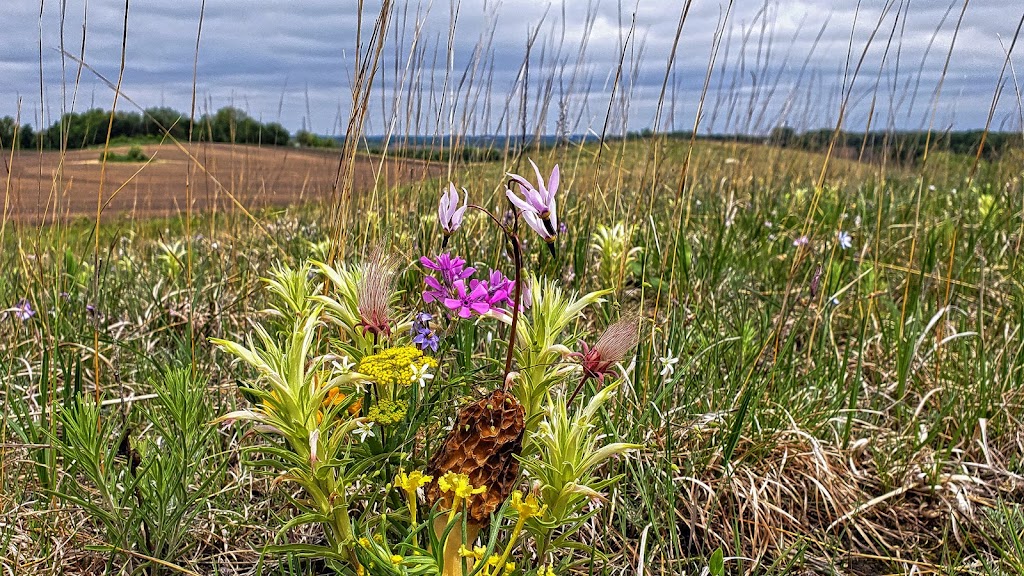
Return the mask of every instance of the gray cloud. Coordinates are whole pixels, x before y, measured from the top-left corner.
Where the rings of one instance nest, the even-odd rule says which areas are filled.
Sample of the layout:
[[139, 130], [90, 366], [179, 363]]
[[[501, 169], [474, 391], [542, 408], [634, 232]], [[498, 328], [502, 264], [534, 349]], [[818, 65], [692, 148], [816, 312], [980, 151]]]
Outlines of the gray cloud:
[[[764, 131], [783, 121], [802, 129], [834, 124], [847, 91], [846, 127], [861, 130], [871, 116], [873, 127], [977, 128], [984, 125], [1003, 62], [1021, 14], [1008, 11], [1005, 0], [972, 0], [961, 24], [939, 98], [934, 98], [960, 13], [961, 0], [906, 3], [866, 0], [860, 5], [842, 0], [738, 1], [725, 21], [727, 1], [693, 0], [669, 72], [660, 126], [684, 130], [693, 127], [715, 41], [723, 33], [699, 126], [704, 132]], [[393, 125], [398, 132], [519, 132], [527, 39], [538, 30], [529, 52], [526, 112], [530, 130], [602, 131], [609, 108], [612, 131], [646, 128], [654, 123], [683, 1], [640, 0], [633, 4], [605, 1], [461, 0], [450, 56], [447, 47], [452, 15], [447, 2], [397, 3], [392, 17], [367, 129], [380, 134]], [[350, 106], [357, 20], [353, 1], [206, 0], [195, 89], [201, 111], [233, 104], [266, 121], [280, 121], [293, 130], [306, 125], [321, 133], [338, 133]], [[40, 0], [5, 0], [0, 16], [8, 35], [0, 50], [0, 115], [15, 115], [20, 98], [22, 118], [36, 126], [52, 123], [63, 109], [71, 108], [77, 64], [61, 56], [61, 2], [45, 2], [40, 19]], [[132, 0], [129, 13], [124, 93], [143, 106], [168, 105], [184, 111], [190, 106], [200, 1]], [[91, 1], [67, 0], [63, 31], [64, 49], [77, 56], [85, 23], [85, 60], [108, 79], [116, 80], [120, 60], [124, 3], [112, 0]], [[73, 108], [110, 107], [112, 93], [88, 71], [84, 72]], [[997, 128], [1019, 129], [1020, 108], [1010, 73], [993, 123]], [[372, 28], [376, 7], [371, 6], [362, 23], [364, 41]], [[610, 93], [621, 59], [623, 63], [616, 96]], [[45, 105], [39, 104], [40, 56]], [[1013, 60], [1018, 69], [1023, 61], [1018, 48]], [[857, 79], [850, 80], [863, 54]]]

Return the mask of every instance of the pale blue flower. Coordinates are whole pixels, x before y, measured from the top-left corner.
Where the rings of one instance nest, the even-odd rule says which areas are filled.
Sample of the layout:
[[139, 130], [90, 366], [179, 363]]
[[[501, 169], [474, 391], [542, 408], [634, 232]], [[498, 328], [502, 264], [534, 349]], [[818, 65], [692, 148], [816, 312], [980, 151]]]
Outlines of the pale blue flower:
[[842, 230], [837, 233], [837, 241], [841, 249], [848, 249], [852, 247], [852, 239], [851, 235], [847, 232]]

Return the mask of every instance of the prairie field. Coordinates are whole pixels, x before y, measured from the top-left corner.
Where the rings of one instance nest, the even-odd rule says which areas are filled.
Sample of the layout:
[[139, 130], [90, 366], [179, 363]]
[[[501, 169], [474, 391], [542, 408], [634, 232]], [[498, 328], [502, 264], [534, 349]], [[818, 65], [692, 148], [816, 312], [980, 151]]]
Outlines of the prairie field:
[[[583, 57], [554, 39], [531, 40], [509, 94], [486, 78], [500, 65], [485, 38], [463, 71], [447, 63], [456, 24], [421, 46], [418, 9], [386, 2], [360, 8], [338, 133], [288, 132], [233, 107], [202, 114], [180, 115], [134, 104], [129, 87], [82, 64], [111, 89], [111, 111], [68, 109], [30, 140], [16, 121], [7, 141], [0, 130], [4, 195], [0, 238], [0, 575], [98, 574], [514, 576], [792, 574], [1023, 574], [1024, 566], [1024, 132], [1011, 45], [995, 58], [1000, 83], [984, 128], [966, 132], [937, 120], [918, 129], [896, 129], [905, 97], [928, 100], [930, 85], [901, 95], [876, 81], [870, 100], [852, 89], [864, 55], [882, 38], [850, 40], [839, 99], [804, 100], [805, 78], [785, 98], [829, 119], [793, 129], [794, 115], [769, 121], [776, 87], [755, 83], [749, 105], [706, 96], [718, 74], [745, 91], [745, 73], [732, 70], [776, 46], [757, 19], [734, 38], [723, 10], [693, 125], [673, 130], [658, 122], [675, 103], [672, 49], [651, 130], [629, 130], [630, 82], [639, 78], [643, 46], [621, 35], [610, 94], [587, 92], [575, 103], [556, 86], [596, 82]], [[472, 118], [483, 93], [505, 105], [498, 128], [481, 129]], [[702, 129], [701, 121], [735, 112], [749, 117], [723, 134]], [[587, 125], [563, 130], [575, 107], [597, 114]], [[872, 32], [896, 34], [887, 3]], [[947, 10], [932, 39], [961, 30]], [[115, 139], [115, 124], [132, 121], [144, 129]], [[454, 100], [435, 99], [427, 79], [449, 88]], [[998, 98], [1018, 99], [995, 127]], [[845, 116], [854, 102], [871, 101], [869, 114]], [[544, 129], [558, 114], [558, 135]]]

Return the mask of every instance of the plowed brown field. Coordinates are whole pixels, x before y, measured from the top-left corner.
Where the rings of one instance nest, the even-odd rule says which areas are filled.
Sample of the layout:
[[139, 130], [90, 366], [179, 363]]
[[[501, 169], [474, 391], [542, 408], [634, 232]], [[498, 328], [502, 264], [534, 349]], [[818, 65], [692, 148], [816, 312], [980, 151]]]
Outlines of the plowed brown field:
[[[190, 149], [193, 158], [172, 144], [142, 146], [144, 153], [153, 160], [148, 163], [107, 162], [103, 186], [103, 217], [127, 214], [142, 217], [175, 214], [186, 210], [188, 181], [190, 186], [193, 211], [237, 210], [239, 204], [248, 209], [329, 198], [337, 175], [340, 152], [280, 147], [264, 147], [223, 144], [197, 144]], [[62, 162], [60, 152], [17, 152], [8, 166], [9, 157], [0, 164], [0, 192], [0, 210], [7, 204], [7, 218], [25, 222], [43, 222], [80, 216], [95, 217], [101, 176], [100, 150], [69, 150]], [[437, 176], [444, 168], [415, 160], [396, 158], [383, 163], [382, 181], [389, 185]], [[355, 164], [354, 188], [356, 192], [373, 188], [379, 158], [359, 157]], [[111, 149], [120, 154], [127, 152], [127, 146]]]

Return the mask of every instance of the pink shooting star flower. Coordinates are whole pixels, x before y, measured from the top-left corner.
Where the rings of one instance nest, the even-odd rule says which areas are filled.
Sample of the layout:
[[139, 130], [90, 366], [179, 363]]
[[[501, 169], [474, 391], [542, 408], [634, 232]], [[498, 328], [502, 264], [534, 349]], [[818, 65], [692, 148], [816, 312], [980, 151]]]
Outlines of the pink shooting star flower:
[[439, 220], [444, 233], [444, 243], [446, 243], [449, 236], [453, 233], [461, 226], [465, 212], [468, 206], [468, 192], [463, 188], [464, 199], [462, 207], [459, 206], [459, 195], [454, 183], [450, 183], [447, 191], [442, 191], [438, 210]]
[[528, 225], [544, 239], [554, 255], [554, 247], [553, 243], [557, 236], [558, 226], [556, 203], [556, 194], [559, 186], [560, 176], [559, 166], [555, 165], [548, 180], [546, 185], [539, 169], [534, 162], [529, 160], [537, 176], [537, 187], [525, 178], [516, 174], [509, 174], [510, 179], [517, 183], [522, 197], [516, 194], [510, 189], [506, 189], [506, 195], [511, 203], [520, 210]]

